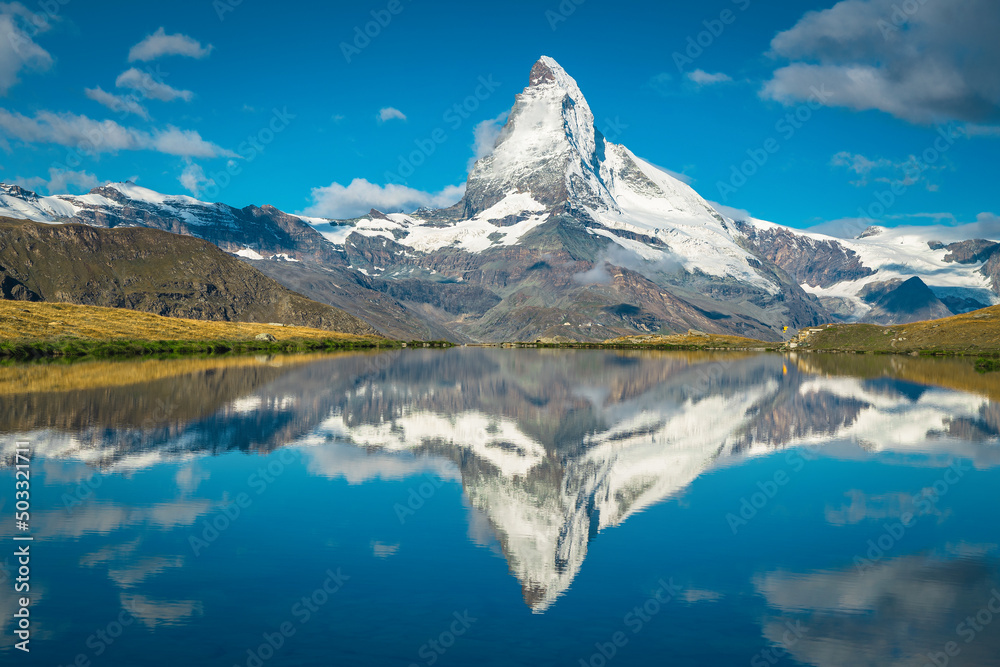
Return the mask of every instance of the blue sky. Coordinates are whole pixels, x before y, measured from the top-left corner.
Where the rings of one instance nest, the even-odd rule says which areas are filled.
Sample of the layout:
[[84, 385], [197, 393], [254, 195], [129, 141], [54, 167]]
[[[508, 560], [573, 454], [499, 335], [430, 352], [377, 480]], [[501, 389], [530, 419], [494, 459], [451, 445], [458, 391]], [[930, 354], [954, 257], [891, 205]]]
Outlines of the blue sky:
[[374, 207], [397, 210], [457, 201], [473, 155], [483, 150], [539, 55], [551, 55], [575, 77], [591, 105], [599, 129], [643, 158], [683, 176], [706, 198], [782, 224], [805, 227], [870, 216], [883, 225], [970, 222], [1000, 211], [996, 182], [1000, 152], [1000, 5], [992, 0], [876, 0], [814, 1], [714, 0], [699, 3], [572, 0], [491, 4], [387, 0], [322, 3], [207, 0], [153, 3], [36, 0], [0, 5], [0, 178], [43, 192], [82, 192], [102, 182], [131, 179], [160, 192], [189, 194], [238, 206], [269, 203], [287, 211], [341, 217]]

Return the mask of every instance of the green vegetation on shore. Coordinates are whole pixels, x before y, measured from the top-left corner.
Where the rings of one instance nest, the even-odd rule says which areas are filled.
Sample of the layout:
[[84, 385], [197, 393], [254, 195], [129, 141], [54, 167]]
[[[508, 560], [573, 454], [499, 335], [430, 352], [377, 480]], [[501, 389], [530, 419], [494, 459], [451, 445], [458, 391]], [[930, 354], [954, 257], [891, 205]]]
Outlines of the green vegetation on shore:
[[585, 349], [671, 350], [686, 351], [709, 350], [756, 351], [772, 351], [780, 349], [783, 343], [779, 342], [770, 342], [730, 335], [694, 333], [669, 335], [643, 335], [619, 337], [599, 342], [557, 341], [542, 339], [533, 343], [518, 343], [517, 346], [544, 348]]
[[87, 358], [102, 359], [126, 357], [172, 357], [194, 355], [246, 354], [281, 354], [343, 350], [399, 347], [398, 343], [387, 341], [320, 339], [294, 339], [275, 341], [253, 340], [100, 340], [77, 338], [63, 338], [49, 341], [11, 341], [0, 342], [0, 358], [22, 361], [50, 358], [75, 359]]
[[976, 360], [976, 370], [982, 373], [993, 372], [1000, 371], [1000, 359], [994, 358], [981, 357]]
[[[450, 347], [455, 344], [444, 340], [400, 342], [376, 336], [347, 334], [317, 329], [268, 324], [206, 321], [167, 317], [129, 310], [57, 303], [38, 303], [0, 300], [0, 358], [12, 360], [198, 356], [232, 354], [281, 354], [363, 349]], [[568, 349], [762, 351], [836, 352], [979, 357], [975, 367], [981, 372], [1000, 371], [1000, 305], [949, 318], [887, 327], [871, 324], [834, 324], [804, 329], [792, 342], [764, 341], [736, 336], [694, 332], [672, 335], [642, 335], [613, 338], [598, 343], [543, 338], [535, 342], [506, 343], [502, 346]]]
[[908, 354], [954, 356], [1000, 356], [1000, 305], [942, 319], [917, 322], [909, 324], [882, 326], [871, 324], [839, 324], [803, 330], [804, 335], [797, 349], [819, 351], [842, 352], [858, 352], [882, 354]]
[[902, 325], [882, 326], [874, 324], [832, 324], [805, 328], [790, 342], [770, 342], [732, 336], [694, 333], [667, 336], [645, 335], [609, 339], [599, 343], [565, 342], [537, 342], [532, 347], [706, 350], [793, 350], [798, 351], [951, 356], [981, 356], [977, 366], [983, 372], [1000, 369], [1000, 306], [994, 306], [957, 316]]

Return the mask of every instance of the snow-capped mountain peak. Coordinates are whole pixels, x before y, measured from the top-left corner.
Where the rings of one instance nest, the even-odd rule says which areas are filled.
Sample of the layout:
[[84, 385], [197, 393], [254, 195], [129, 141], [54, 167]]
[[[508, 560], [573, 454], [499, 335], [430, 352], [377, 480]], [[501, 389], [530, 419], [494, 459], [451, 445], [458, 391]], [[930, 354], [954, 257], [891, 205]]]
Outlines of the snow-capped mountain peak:
[[535, 200], [553, 208], [572, 200], [583, 201], [597, 205], [613, 206], [613, 200], [599, 177], [598, 145], [605, 141], [594, 128], [594, 116], [576, 82], [553, 59], [543, 56], [531, 69], [528, 86], [519, 94], [491, 154], [478, 161], [469, 177], [465, 199], [465, 214], [471, 218], [495, 205], [508, 196], [517, 193], [530, 193]]

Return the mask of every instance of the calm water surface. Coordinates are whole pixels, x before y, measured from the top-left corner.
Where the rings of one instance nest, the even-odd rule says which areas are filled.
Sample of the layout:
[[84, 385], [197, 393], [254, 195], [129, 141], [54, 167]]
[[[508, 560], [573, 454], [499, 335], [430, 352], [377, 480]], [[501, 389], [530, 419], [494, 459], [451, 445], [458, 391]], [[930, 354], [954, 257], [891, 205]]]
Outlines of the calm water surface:
[[[568, 665], [1000, 665], [1000, 374], [977, 375], [968, 361], [895, 358], [471, 349], [314, 357], [157, 361], [0, 368], [0, 659], [4, 665]], [[31, 653], [15, 650], [14, 469], [15, 440], [31, 442]]]

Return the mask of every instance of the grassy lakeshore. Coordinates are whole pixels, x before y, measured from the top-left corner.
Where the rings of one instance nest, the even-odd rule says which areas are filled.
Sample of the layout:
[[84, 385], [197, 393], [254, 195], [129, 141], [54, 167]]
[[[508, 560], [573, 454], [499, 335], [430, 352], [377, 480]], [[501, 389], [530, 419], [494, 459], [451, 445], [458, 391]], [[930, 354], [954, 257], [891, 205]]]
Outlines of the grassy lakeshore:
[[701, 350], [783, 351], [913, 355], [920, 356], [968, 356], [979, 357], [975, 367], [981, 372], [1000, 371], [1000, 305], [946, 318], [901, 325], [883, 326], [872, 324], [834, 324], [803, 328], [791, 341], [777, 342], [713, 334], [642, 335], [614, 338], [599, 342], [543, 342], [514, 344], [519, 346], [553, 348]]
[[517, 343], [518, 346], [545, 348], [584, 349], [645, 349], [686, 351], [707, 350], [716, 351], [720, 350], [743, 351], [773, 351], [782, 348], [783, 342], [771, 342], [731, 335], [709, 334], [675, 334], [673, 335], [639, 335], [614, 338], [599, 342], [549, 342]]
[[[265, 353], [269, 354], [398, 347], [398, 342], [375, 336], [362, 336], [309, 328], [264, 324], [206, 321], [167, 317], [131, 310], [46, 302], [42, 303], [0, 300], [0, 358], [23, 360], [47, 358], [77, 359], [86, 357], [97, 358]], [[259, 334], [268, 334], [276, 340], [255, 340]]]
[[815, 328], [815, 333], [805, 328], [797, 349], [830, 352], [859, 352], [879, 354], [906, 354], [956, 356], [978, 356], [989, 357], [1000, 356], [1000, 305], [937, 320], [924, 321], [901, 325], [883, 326], [868, 324], [839, 324]]

